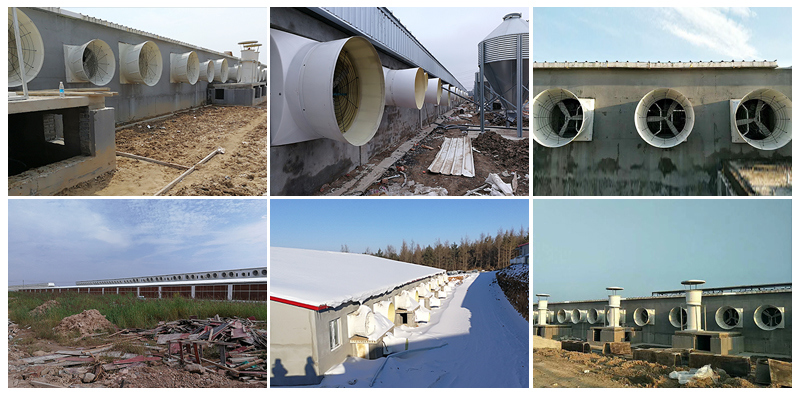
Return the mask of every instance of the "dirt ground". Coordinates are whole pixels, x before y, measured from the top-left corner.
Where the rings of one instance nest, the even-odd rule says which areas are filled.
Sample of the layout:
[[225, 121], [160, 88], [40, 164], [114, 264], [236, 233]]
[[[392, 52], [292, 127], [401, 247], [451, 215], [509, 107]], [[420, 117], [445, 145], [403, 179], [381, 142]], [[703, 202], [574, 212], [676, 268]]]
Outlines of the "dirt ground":
[[[267, 135], [267, 109], [259, 107], [224, 106], [208, 106], [149, 122], [138, 123], [116, 132], [116, 150], [188, 167], [193, 166], [220, 146], [225, 150], [225, 154], [218, 154], [205, 164], [198, 166], [195, 171], [170, 190], [166, 195], [266, 195], [268, 186], [267, 173], [268, 140]], [[122, 195], [133, 196], [152, 195], [182, 174], [183, 170], [125, 157], [117, 156], [117, 170], [63, 191], [57, 195], [83, 196], [90, 195]]]
[[[97, 368], [87, 365], [69, 366], [65, 365], [25, 363], [22, 359], [53, 354], [59, 351], [75, 351], [76, 347], [64, 346], [51, 341], [36, 338], [31, 331], [9, 322], [8, 331], [9, 336], [8, 357], [8, 388], [52, 387], [93, 388], [217, 388], [267, 387], [266, 381], [252, 382], [245, 382], [226, 376], [223, 370], [208, 370], [201, 374], [191, 373], [178, 365], [172, 365], [158, 361], [137, 364], [131, 367], [114, 371], [101, 371], [93, 381], [87, 383], [83, 381], [87, 372], [91, 372]], [[42, 387], [42, 383], [50, 385]]]
[[[473, 150], [475, 177], [471, 178], [460, 176], [433, 174], [427, 170], [440, 149], [445, 137], [450, 138], [464, 136], [458, 129], [443, 129], [437, 128], [422, 140], [384, 173], [380, 179], [387, 178], [388, 184], [374, 183], [363, 194], [369, 196], [415, 194], [443, 195], [460, 196], [483, 185], [489, 173], [497, 173], [505, 183], [511, 183], [513, 176], [512, 172], [516, 172], [518, 187], [515, 195], [529, 195], [529, 139], [515, 140], [507, 139], [493, 132], [488, 132], [472, 140]], [[324, 187], [316, 195], [323, 195], [329, 191], [337, 189], [361, 173], [370, 171], [372, 167], [390, 155], [403, 142], [398, 142], [396, 145], [373, 157], [368, 165], [360, 166]], [[445, 119], [444, 125], [476, 125], [480, 122], [473, 105], [462, 105], [463, 110], [456, 109], [451, 117]], [[405, 180], [411, 187], [401, 187]], [[397, 169], [402, 170], [406, 175], [406, 180]]]
[[[677, 380], [668, 378], [669, 373], [677, 369], [659, 364], [610, 356], [605, 356], [593, 353], [583, 353], [552, 349], [533, 349], [532, 354], [533, 388], [591, 388], [628, 387], [652, 387], [665, 388], [688, 387], [712, 387], [735, 388], [755, 387], [752, 383], [745, 379], [727, 377], [723, 375], [717, 378], [716, 382], [710, 379], [691, 382], [685, 385], [679, 385]], [[687, 368], [680, 368], [677, 370], [687, 370]]]

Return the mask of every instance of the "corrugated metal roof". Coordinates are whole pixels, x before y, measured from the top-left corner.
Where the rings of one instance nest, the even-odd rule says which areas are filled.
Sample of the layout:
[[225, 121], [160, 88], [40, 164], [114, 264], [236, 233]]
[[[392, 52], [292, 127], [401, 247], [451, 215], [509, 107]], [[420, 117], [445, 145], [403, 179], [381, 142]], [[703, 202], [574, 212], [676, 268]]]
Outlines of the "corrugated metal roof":
[[429, 52], [387, 8], [383, 7], [310, 7], [308, 9], [352, 33], [366, 37], [375, 46], [414, 66], [421, 67], [433, 77], [439, 77], [445, 82], [466, 90], [462, 84]]

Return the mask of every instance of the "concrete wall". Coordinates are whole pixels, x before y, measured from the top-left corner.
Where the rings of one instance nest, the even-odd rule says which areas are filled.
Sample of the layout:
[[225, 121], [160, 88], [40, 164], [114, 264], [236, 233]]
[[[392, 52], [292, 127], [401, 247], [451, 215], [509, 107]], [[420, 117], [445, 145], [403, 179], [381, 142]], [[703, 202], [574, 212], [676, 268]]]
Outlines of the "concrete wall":
[[[19, 159], [19, 155], [25, 155], [25, 161], [31, 169], [13, 176], [9, 176], [8, 185], [8, 194], [20, 196], [51, 195], [115, 169], [116, 163], [114, 132], [114, 109], [107, 107], [96, 109], [85, 107], [64, 108], [14, 114], [9, 114], [8, 131], [10, 158]], [[42, 133], [43, 118], [49, 114], [62, 115], [64, 122], [64, 145], [59, 145], [46, 142]], [[36, 158], [29, 153], [38, 152], [46, 155]]]
[[[725, 160], [748, 159], [791, 160], [791, 143], [776, 151], [762, 151], [745, 144], [732, 144], [729, 117], [729, 99], [740, 99], [752, 90], [765, 87], [775, 89], [791, 98], [791, 69], [566, 69], [534, 68], [531, 77], [531, 91], [533, 96], [549, 88], [565, 88], [582, 98], [596, 98], [593, 141], [589, 142], [573, 142], [559, 148], [547, 148], [533, 142], [532, 190], [534, 195], [715, 195], [717, 173]], [[688, 140], [671, 149], [660, 149], [651, 146], [641, 139], [634, 125], [634, 113], [639, 100], [650, 91], [662, 87], [677, 89], [693, 103], [696, 122]]]
[[[37, 77], [28, 84], [29, 89], [35, 90], [50, 89], [57, 89], [60, 82], [64, 82], [65, 88], [95, 88], [93, 83], [67, 83], [63, 45], [81, 45], [93, 39], [103, 40], [110, 46], [115, 57], [116, 67], [115, 74], [110, 83], [104, 86], [112, 91], [119, 92], [118, 96], [106, 98], [106, 105], [116, 109], [115, 119], [118, 124], [152, 117], [207, 104], [207, 82], [199, 81], [194, 85], [186, 83], [170, 83], [170, 53], [183, 53], [193, 50], [197, 53], [201, 63], [210, 59], [227, 58], [230, 66], [234, 67], [238, 63], [237, 58], [177, 43], [74, 18], [35, 8], [23, 8], [23, 12], [31, 18], [41, 34], [45, 47], [44, 65]], [[158, 83], [152, 87], [142, 84], [120, 84], [119, 43], [137, 44], [149, 40], [157, 44], [161, 53], [163, 64], [162, 74]], [[197, 21], [199, 25], [208, 21]], [[236, 43], [231, 42], [232, 50]]]
[[[791, 292], [763, 292], [761, 293], [739, 293], [724, 295], [703, 295], [703, 301], [705, 330], [741, 332], [745, 339], [744, 352], [783, 355], [791, 355], [792, 342], [791, 338], [792, 308]], [[669, 311], [676, 307], [685, 307], [685, 297], [655, 297], [628, 299], [623, 299], [621, 305], [626, 312], [622, 320], [624, 325], [637, 328], [633, 343], [671, 345], [673, 333], [679, 329], [670, 324]], [[764, 331], [755, 324], [754, 313], [759, 306], [766, 304], [785, 308], [784, 316], [785, 328]], [[743, 308], [742, 327], [726, 330], [719, 326], [714, 318], [718, 309], [724, 306], [730, 306], [736, 308]], [[608, 300], [585, 302], [551, 302], [548, 306], [549, 310], [556, 312], [561, 309], [569, 311], [576, 308], [586, 310], [593, 308], [604, 310]], [[640, 307], [656, 310], [654, 325], [636, 326], [633, 319], [634, 311]], [[591, 325], [585, 322], [574, 324], [568, 323], [572, 326], [571, 336], [585, 339], [589, 327], [603, 326], [601, 324]], [[560, 324], [555, 320], [554, 324]]]
[[270, 314], [271, 318], [270, 337], [271, 372], [270, 379], [271, 385], [290, 385], [313, 384], [319, 383], [320, 379], [319, 374], [316, 338], [314, 334], [317, 327], [316, 315], [315, 311], [278, 302], [270, 301]]
[[[407, 140], [420, 130], [420, 125], [427, 126], [448, 108], [425, 104], [421, 110], [387, 106], [377, 132], [371, 141], [361, 147], [357, 147], [329, 139], [320, 139], [282, 146], [271, 146], [270, 195], [308, 195], [318, 191], [321, 186], [345, 174], [359, 165], [367, 163], [369, 159], [396, 143]], [[351, 37], [349, 33], [343, 31], [297, 9], [276, 7], [270, 9], [271, 27], [318, 41], [328, 41]], [[379, 50], [378, 52], [384, 67], [395, 69], [403, 69], [411, 66]]]

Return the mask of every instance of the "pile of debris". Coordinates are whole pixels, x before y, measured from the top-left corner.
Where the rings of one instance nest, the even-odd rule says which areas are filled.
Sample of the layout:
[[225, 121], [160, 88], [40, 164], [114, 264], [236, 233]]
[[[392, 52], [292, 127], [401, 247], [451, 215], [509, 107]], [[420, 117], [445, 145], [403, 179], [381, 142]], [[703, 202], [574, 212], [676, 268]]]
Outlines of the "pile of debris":
[[59, 301], [53, 300], [49, 300], [35, 308], [29, 312], [29, 315], [33, 317], [38, 316], [43, 314], [52, 308], [60, 305]]
[[99, 330], [105, 330], [109, 329], [116, 330], [116, 326], [105, 318], [99, 311], [95, 309], [85, 310], [81, 313], [64, 318], [54, 329], [54, 332], [66, 335], [70, 333], [77, 332], [83, 337], [94, 334]]
[[486, 153], [492, 156], [496, 162], [508, 169], [527, 173], [529, 165], [529, 143], [527, 139], [517, 140], [509, 140], [492, 131], [489, 131], [479, 135], [472, 143], [473, 148], [481, 153]]
[[[124, 329], [108, 335], [109, 343], [90, 348], [73, 348], [48, 352], [38, 351], [32, 356], [9, 361], [9, 380], [13, 379], [14, 386], [53, 387], [81, 386], [100, 387], [224, 387], [241, 386], [266, 386], [268, 381], [267, 350], [267, 331], [255, 327], [264, 323], [253, 318], [221, 318], [218, 316], [203, 320], [194, 318], [169, 322], [161, 322], [155, 329]], [[89, 310], [64, 320], [59, 326], [82, 332], [89, 327], [75, 323], [101, 323]], [[9, 322], [9, 340], [17, 334], [17, 326]], [[157, 377], [172, 378], [165, 382], [148, 380]]]

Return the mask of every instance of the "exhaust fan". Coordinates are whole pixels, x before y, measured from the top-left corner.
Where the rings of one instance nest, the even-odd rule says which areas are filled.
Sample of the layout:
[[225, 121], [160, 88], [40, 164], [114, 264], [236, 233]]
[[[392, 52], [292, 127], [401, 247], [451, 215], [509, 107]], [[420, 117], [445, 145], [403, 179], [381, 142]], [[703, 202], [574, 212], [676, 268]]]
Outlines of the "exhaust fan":
[[587, 322], [591, 324], [603, 323], [605, 320], [605, 311], [601, 309], [592, 308], [588, 310], [587, 318]]
[[21, 48], [26, 82], [30, 81], [36, 77], [42, 68], [44, 56], [44, 46], [42, 38], [37, 28], [27, 15], [17, 8], [17, 17], [20, 39], [20, 43], [16, 42], [13, 23], [13, 9], [9, 6], [8, 11], [9, 20], [8, 25], [8, 87], [22, 86], [22, 81], [18, 51], [18, 44]]
[[385, 103], [385, 90], [382, 66], [376, 50], [368, 40], [362, 37], [353, 37], [326, 42], [319, 42], [273, 29], [270, 36], [271, 94], [271, 104], [273, 111], [271, 121], [271, 145], [282, 145], [322, 138], [327, 138], [357, 146], [365, 145], [376, 133], [383, 114]]
[[534, 113], [533, 122], [533, 138], [542, 146], [554, 148], [563, 146], [573, 141], [591, 141], [592, 137], [595, 100], [587, 98], [579, 98], [567, 89], [554, 88], [539, 93], [533, 100]]
[[571, 311], [567, 311], [563, 309], [561, 309], [557, 311], [556, 318], [559, 324], [560, 323], [564, 323], [570, 321], [571, 321]]
[[210, 60], [200, 63], [200, 81], [213, 82], [214, 78], [214, 74], [215, 70], [213, 61]]
[[425, 103], [433, 104], [438, 105], [441, 99], [442, 93], [442, 86], [441, 79], [437, 78], [428, 79], [428, 83], [425, 95]]
[[400, 70], [391, 70], [384, 67], [385, 89], [386, 106], [393, 106], [417, 109], [421, 109], [423, 104], [427, 86], [427, 81], [424, 77], [424, 73], [421, 68], [416, 68]]
[[785, 322], [784, 317], [785, 307], [778, 307], [771, 305], [761, 305], [754, 312], [754, 320], [756, 325], [763, 330], [771, 331], [772, 330], [785, 328]]
[[149, 86], [153, 86], [157, 84], [161, 77], [163, 66], [162, 56], [157, 45], [151, 41], [146, 41], [137, 45], [132, 45], [119, 42], [120, 70], [120, 84], [144, 84]]
[[634, 311], [633, 315], [634, 323], [638, 326], [655, 325], [655, 313], [654, 309], [648, 309], [640, 307]]
[[450, 93], [447, 89], [447, 85], [443, 85], [442, 88], [441, 96], [440, 98], [439, 105], [444, 106], [449, 106], [450, 104]]
[[360, 305], [358, 310], [347, 315], [348, 329], [350, 338], [354, 335], [365, 337], [367, 337], [375, 331], [376, 324], [375, 321], [374, 314], [370, 308], [364, 305]]
[[691, 132], [694, 124], [694, 114], [693, 107], [689, 100], [679, 92], [673, 89], [661, 88], [650, 92], [641, 99], [637, 105], [634, 119], [636, 128], [641, 138], [651, 145], [658, 148], [671, 148], [685, 141]]
[[736, 308], [729, 306], [722, 306], [715, 312], [715, 318], [717, 325], [723, 329], [728, 330], [736, 328], [743, 328], [743, 308]]
[[181, 54], [170, 53], [170, 83], [186, 83], [193, 85], [198, 81], [200, 73], [200, 65], [198, 55], [193, 51], [192, 51]]
[[732, 140], [735, 144], [744, 142], [756, 148], [763, 150], [773, 150], [781, 148], [790, 142], [792, 137], [791, 126], [792, 104], [790, 99], [785, 95], [775, 90], [766, 88], [753, 91], [740, 100], [731, 100], [730, 104], [731, 112], [731, 124]]
[[572, 310], [571, 315], [571, 323], [576, 324], [587, 321], [587, 311], [585, 310], [581, 310], [576, 308]]
[[79, 46], [64, 45], [64, 58], [65, 60], [67, 83], [80, 83], [89, 82], [99, 86], [103, 86], [109, 83], [112, 79], [116, 70], [116, 64], [113, 53], [110, 46], [102, 40], [96, 39]]
[[228, 80], [229, 76], [229, 68], [227, 59], [223, 59], [225, 58], [213, 61], [214, 65], [214, 81], [224, 83]]

